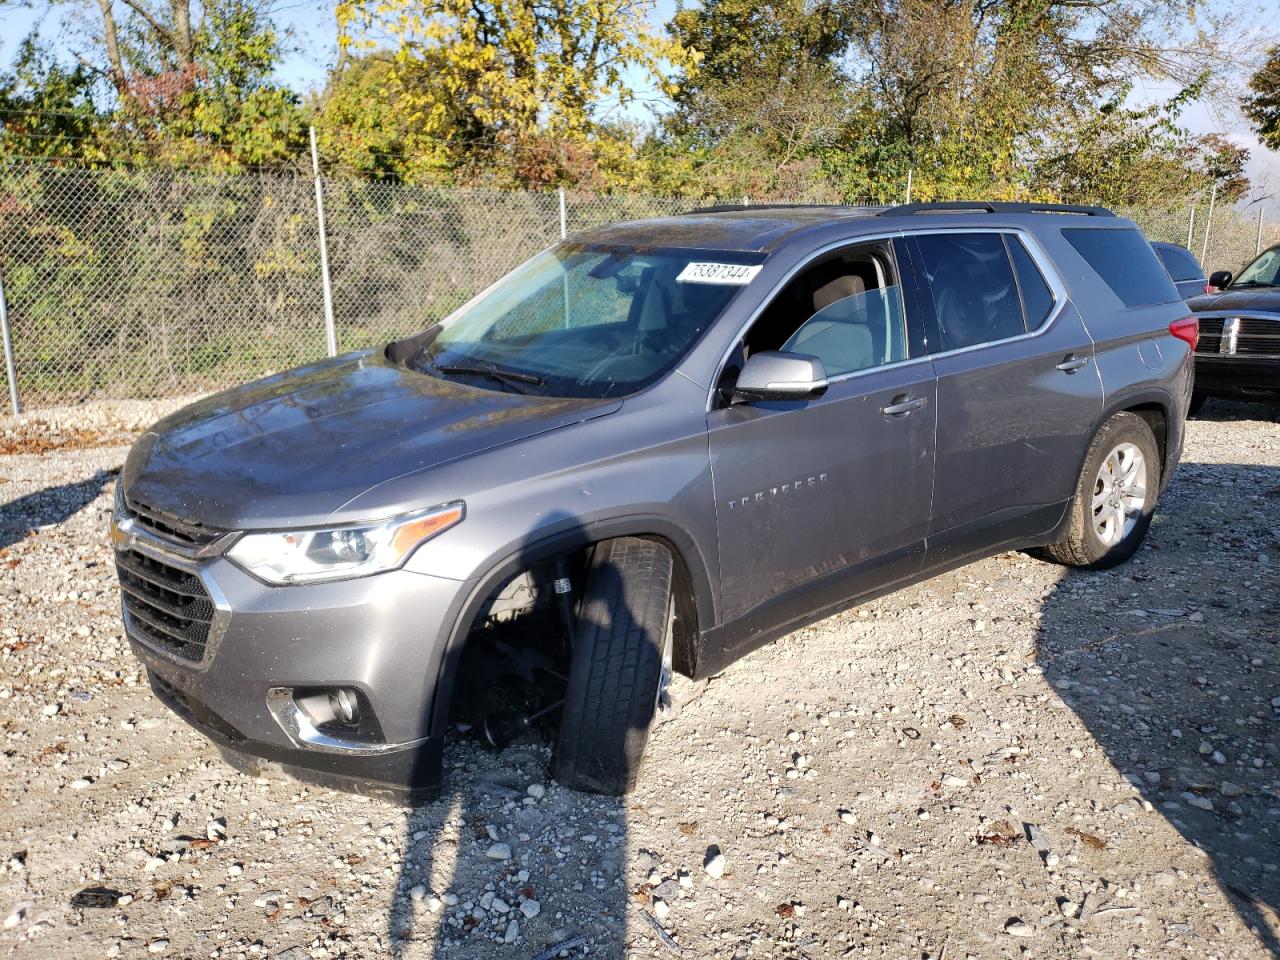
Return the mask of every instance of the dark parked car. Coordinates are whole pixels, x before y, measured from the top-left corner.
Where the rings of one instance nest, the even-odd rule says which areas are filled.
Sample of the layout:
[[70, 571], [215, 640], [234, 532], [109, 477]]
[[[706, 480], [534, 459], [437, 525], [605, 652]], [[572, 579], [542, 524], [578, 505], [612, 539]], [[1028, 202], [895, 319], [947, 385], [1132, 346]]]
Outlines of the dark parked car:
[[121, 474], [113, 531], [126, 630], [158, 696], [240, 763], [280, 762], [301, 775], [380, 792], [436, 790], [449, 720], [465, 710], [496, 745], [535, 725], [554, 737], [554, 776], [571, 787], [618, 794], [635, 784], [651, 723], [664, 712], [671, 671], [706, 678], [768, 641], [862, 601], [1002, 550], [1029, 547], [1072, 567], [1108, 568], [1137, 551], [1181, 451], [1197, 325], [1135, 224], [1098, 208], [969, 203], [870, 209], [832, 207], [720, 208], [596, 229], [541, 253], [450, 316], [407, 339], [318, 363], [207, 398], [161, 421], [136, 443]]
[[1235, 277], [1228, 271], [1215, 271], [1208, 282], [1219, 291], [1192, 299], [1189, 303], [1200, 323], [1200, 341], [1195, 354], [1195, 385], [1191, 413], [1197, 412], [1209, 397], [1263, 400], [1280, 400], [1280, 245], [1266, 249]]
[[1187, 300], [1205, 293], [1208, 280], [1205, 271], [1193, 253], [1188, 249], [1176, 244], [1164, 242], [1153, 242], [1152, 246], [1172, 279], [1180, 295]]

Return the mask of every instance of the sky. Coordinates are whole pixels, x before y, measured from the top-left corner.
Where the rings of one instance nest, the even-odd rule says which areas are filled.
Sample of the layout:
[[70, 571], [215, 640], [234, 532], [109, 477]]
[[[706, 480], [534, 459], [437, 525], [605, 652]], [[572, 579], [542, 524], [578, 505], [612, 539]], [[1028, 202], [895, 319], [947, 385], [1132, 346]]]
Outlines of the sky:
[[[277, 79], [302, 92], [320, 89], [336, 53], [336, 31], [331, 0], [279, 0], [274, 9], [276, 23], [284, 32], [286, 53], [277, 70]], [[1263, 147], [1230, 97], [1199, 101], [1190, 104], [1179, 121], [1195, 134], [1220, 133], [1251, 152], [1246, 171], [1254, 187], [1241, 205], [1263, 206], [1280, 214], [1280, 154]], [[42, 37], [70, 56], [74, 54], [75, 36], [85, 28], [76, 24], [77, 6], [39, 2], [28, 5], [21, 0], [0, 0], [0, 69], [9, 65], [21, 39], [38, 26]], [[1280, 38], [1280, 4], [1265, 2], [1250, 9], [1255, 16], [1247, 32], [1255, 36]], [[1138, 79], [1130, 103], [1141, 105], [1168, 99], [1177, 92], [1174, 84]], [[654, 16], [655, 22], [665, 22], [674, 12], [676, 0], [657, 0]]]

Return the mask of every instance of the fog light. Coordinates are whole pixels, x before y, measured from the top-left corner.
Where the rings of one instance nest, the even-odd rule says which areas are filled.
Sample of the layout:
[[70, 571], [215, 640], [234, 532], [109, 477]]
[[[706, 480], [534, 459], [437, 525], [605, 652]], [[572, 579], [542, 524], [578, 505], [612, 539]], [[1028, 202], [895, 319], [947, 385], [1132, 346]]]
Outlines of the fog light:
[[355, 691], [349, 688], [338, 688], [329, 693], [329, 702], [334, 716], [337, 721], [346, 725], [358, 725], [360, 717], [360, 709], [358, 696]]

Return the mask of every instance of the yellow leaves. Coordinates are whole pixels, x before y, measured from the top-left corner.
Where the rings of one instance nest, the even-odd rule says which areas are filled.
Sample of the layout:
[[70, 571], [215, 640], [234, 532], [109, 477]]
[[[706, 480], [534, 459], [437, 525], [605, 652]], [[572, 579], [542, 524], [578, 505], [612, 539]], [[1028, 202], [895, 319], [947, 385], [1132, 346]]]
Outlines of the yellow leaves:
[[388, 38], [395, 77], [403, 90], [401, 106], [424, 118], [423, 134], [448, 138], [463, 130], [472, 138], [478, 126], [495, 135], [523, 138], [544, 132], [597, 130], [596, 111], [602, 102], [623, 103], [634, 96], [634, 78], [645, 73], [664, 93], [673, 91], [672, 74], [692, 70], [701, 55], [654, 31], [648, 20], [655, 0], [559, 0], [543, 8], [522, 0], [342, 0], [339, 24], [362, 23], [365, 39]]

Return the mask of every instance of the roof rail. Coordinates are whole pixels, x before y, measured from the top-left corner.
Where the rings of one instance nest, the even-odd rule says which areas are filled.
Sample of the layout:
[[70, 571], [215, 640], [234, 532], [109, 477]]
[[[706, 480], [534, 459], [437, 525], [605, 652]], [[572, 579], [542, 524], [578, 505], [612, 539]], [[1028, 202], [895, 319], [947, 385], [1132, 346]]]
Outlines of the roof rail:
[[1101, 217], [1115, 217], [1114, 213], [1105, 207], [1097, 206], [1040, 202], [970, 201], [947, 201], [943, 202], [914, 202], [891, 207], [881, 212], [878, 216], [898, 216], [928, 213], [963, 212], [1010, 213], [1061, 213]]
[[709, 214], [727, 212], [738, 212], [747, 210], [796, 209], [860, 209], [854, 206], [841, 204], [804, 203], [766, 203], [734, 204], [722, 204], [703, 207], [683, 211], [680, 215], [688, 215]]

